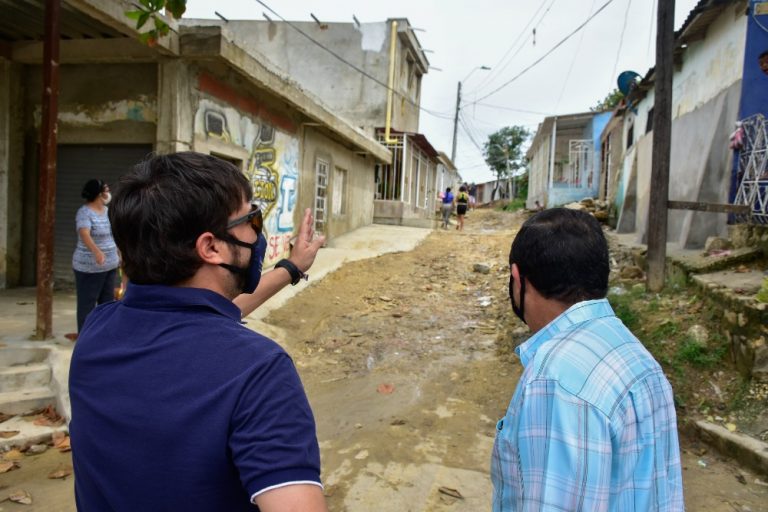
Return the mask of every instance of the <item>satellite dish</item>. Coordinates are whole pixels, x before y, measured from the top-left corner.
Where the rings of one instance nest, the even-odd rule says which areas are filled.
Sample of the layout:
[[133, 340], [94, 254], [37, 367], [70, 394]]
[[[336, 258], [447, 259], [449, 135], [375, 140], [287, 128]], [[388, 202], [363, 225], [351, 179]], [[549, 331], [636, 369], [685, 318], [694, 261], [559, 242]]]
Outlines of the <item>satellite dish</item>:
[[641, 79], [641, 75], [633, 71], [624, 71], [618, 76], [617, 81], [618, 88], [624, 96], [628, 96], [631, 91], [638, 85]]

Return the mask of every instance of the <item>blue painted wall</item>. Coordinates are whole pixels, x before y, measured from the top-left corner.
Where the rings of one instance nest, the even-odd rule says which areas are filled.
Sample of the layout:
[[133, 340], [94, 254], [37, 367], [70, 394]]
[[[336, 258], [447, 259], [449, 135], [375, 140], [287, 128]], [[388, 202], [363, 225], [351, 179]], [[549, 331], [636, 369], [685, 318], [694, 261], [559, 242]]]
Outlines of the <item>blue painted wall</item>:
[[549, 189], [547, 205], [551, 207], [559, 206], [589, 197], [596, 198], [599, 192], [599, 186], [601, 178], [601, 161], [600, 140], [602, 132], [612, 116], [612, 112], [604, 112], [595, 115], [592, 119], [585, 127], [582, 136], [585, 139], [591, 139], [594, 145], [593, 164], [593, 174], [591, 187], [573, 188], [567, 188], [553, 187]]
[[[739, 112], [739, 119], [743, 119], [752, 115], [761, 113], [768, 118], [768, 74], [760, 69], [758, 58], [762, 53], [768, 51], [768, 3], [764, 0], [750, 0], [747, 24], [747, 30], [745, 50], [741, 100]], [[731, 202], [735, 198], [737, 186], [738, 157], [735, 153], [730, 196]], [[755, 12], [757, 4], [761, 4], [762, 9], [766, 14], [757, 15]]]

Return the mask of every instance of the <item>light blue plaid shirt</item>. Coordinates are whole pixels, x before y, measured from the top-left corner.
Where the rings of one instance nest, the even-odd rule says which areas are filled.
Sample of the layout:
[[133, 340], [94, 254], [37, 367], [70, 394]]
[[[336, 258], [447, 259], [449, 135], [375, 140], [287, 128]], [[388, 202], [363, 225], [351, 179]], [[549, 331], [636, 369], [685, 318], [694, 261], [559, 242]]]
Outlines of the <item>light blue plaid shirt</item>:
[[525, 368], [506, 414], [498, 423], [490, 473], [494, 487], [493, 511], [622, 511], [684, 511], [680, 456], [675, 412], [671, 387], [657, 362], [615, 315], [607, 299], [576, 303], [516, 349]]

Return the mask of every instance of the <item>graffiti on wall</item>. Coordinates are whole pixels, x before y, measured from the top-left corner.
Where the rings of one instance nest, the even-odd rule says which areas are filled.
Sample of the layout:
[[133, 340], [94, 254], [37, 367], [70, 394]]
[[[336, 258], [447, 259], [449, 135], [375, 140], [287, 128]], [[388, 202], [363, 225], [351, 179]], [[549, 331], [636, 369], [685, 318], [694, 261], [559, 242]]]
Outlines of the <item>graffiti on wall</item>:
[[244, 172], [252, 185], [254, 202], [259, 205], [264, 215], [264, 224], [268, 245], [265, 265], [272, 264], [290, 252], [290, 241], [294, 228], [294, 217], [298, 188], [298, 139], [275, 128], [270, 122], [251, 115], [245, 114], [234, 108], [204, 98], [200, 103], [195, 120], [195, 132], [199, 136], [244, 148], [249, 154], [244, 164]]

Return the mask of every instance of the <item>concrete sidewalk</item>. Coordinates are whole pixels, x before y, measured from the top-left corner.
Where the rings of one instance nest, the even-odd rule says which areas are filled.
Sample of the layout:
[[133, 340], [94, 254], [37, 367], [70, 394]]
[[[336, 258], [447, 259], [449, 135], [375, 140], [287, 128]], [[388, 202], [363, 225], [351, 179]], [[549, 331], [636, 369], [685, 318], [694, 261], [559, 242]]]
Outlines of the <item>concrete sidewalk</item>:
[[[32, 341], [36, 324], [36, 288], [18, 288], [8, 290], [0, 290], [0, 371], [5, 367], [13, 368], [24, 363], [17, 360], [18, 352], [43, 349], [49, 352], [45, 362], [51, 369], [50, 388], [56, 399], [57, 410], [68, 420], [71, 416], [68, 392], [68, 375], [73, 345], [64, 335], [76, 331], [76, 297], [74, 291], [54, 292], [53, 311], [53, 339], [44, 342]], [[369, 225], [329, 241], [327, 246], [320, 250], [314, 264], [308, 273], [310, 277], [307, 283], [303, 282], [295, 286], [288, 286], [251, 314], [246, 320], [249, 327], [273, 338], [280, 330], [261, 321], [269, 312], [283, 305], [293, 296], [315, 283], [347, 262], [375, 257], [387, 253], [408, 251], [414, 249], [431, 233], [432, 229], [382, 225]], [[16, 417], [0, 425], [0, 430], [22, 430], [19, 434], [10, 439], [0, 440], [0, 447], [7, 445], [20, 445], [49, 436], [54, 429], [43, 432], [29, 421], [20, 421]], [[21, 390], [19, 395], [22, 400], [26, 390]]]

